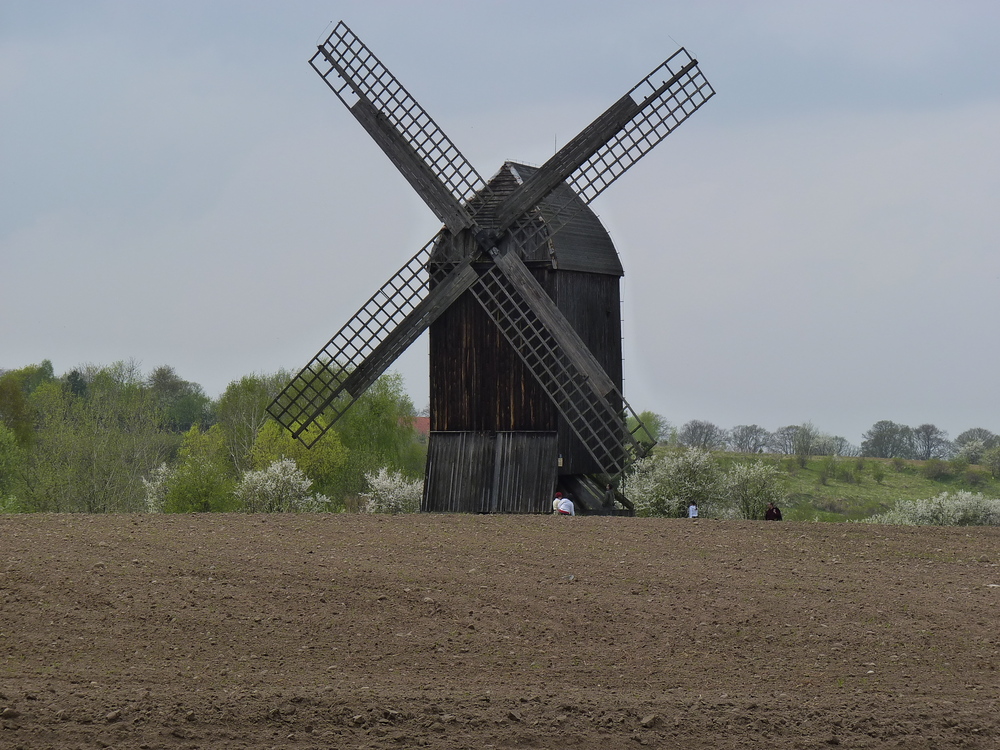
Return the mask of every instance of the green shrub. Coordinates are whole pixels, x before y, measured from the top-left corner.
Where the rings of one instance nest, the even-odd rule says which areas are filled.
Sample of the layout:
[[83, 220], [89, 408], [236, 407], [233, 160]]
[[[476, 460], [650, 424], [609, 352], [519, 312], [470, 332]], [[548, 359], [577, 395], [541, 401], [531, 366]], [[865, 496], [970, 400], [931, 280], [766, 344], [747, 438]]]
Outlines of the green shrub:
[[984, 466], [990, 471], [994, 478], [1000, 479], [1000, 447], [989, 449], [984, 455], [982, 461], [982, 465]]
[[858, 482], [858, 478], [852, 465], [848, 462], [844, 461], [839, 461], [836, 466], [836, 477], [838, 481], [849, 484], [853, 484]]
[[921, 469], [921, 473], [926, 479], [937, 480], [948, 474], [948, 465], [942, 460], [938, 458], [931, 458], [925, 462]]
[[166, 482], [162, 511], [174, 513], [207, 512], [227, 512], [236, 509], [236, 501], [233, 493], [234, 483], [226, 468], [203, 457], [194, 456], [186, 458], [171, 474]]
[[983, 472], [969, 468], [965, 473], [963, 477], [965, 483], [971, 487], [982, 487], [987, 481], [987, 475]]

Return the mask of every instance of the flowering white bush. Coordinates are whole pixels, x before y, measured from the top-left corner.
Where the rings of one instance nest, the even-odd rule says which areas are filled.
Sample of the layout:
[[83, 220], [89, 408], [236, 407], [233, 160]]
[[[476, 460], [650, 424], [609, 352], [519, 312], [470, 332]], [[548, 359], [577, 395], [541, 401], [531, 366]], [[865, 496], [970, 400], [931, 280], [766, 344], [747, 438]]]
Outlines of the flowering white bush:
[[710, 452], [691, 447], [682, 453], [668, 455], [661, 457], [648, 457], [639, 461], [622, 483], [622, 491], [634, 505], [637, 515], [678, 517], [686, 515], [688, 505], [693, 501], [698, 504], [701, 515], [707, 515], [716, 510], [721, 498], [721, 475], [717, 463]]
[[272, 463], [263, 470], [246, 472], [236, 487], [235, 494], [242, 503], [245, 511], [250, 513], [273, 512], [297, 512], [321, 510], [327, 500], [324, 496], [312, 496], [309, 491], [313, 482], [300, 470], [293, 459], [283, 458]]
[[978, 464], [982, 461], [983, 457], [989, 448], [984, 441], [980, 439], [972, 439], [965, 443], [958, 452], [958, 456], [965, 459], [971, 464]]
[[982, 525], [1000, 525], [1000, 499], [985, 498], [981, 493], [971, 493], [967, 491], [959, 491], [953, 495], [947, 491], [931, 499], [897, 501], [894, 507], [884, 513], [870, 517], [867, 521], [871, 523], [907, 525], [930, 525], [953, 526]]
[[763, 519], [768, 503], [782, 504], [783, 494], [778, 485], [778, 473], [774, 465], [758, 461], [734, 464], [725, 475], [723, 482], [725, 495], [734, 514], [745, 519]]
[[408, 480], [397, 472], [390, 472], [384, 466], [375, 473], [366, 473], [365, 477], [371, 492], [361, 494], [363, 501], [360, 511], [368, 513], [410, 513], [419, 511], [423, 490], [423, 480]]
[[159, 513], [164, 511], [166, 496], [169, 482], [174, 472], [166, 463], [162, 463], [152, 471], [149, 478], [142, 479], [145, 490], [144, 504], [148, 513]]

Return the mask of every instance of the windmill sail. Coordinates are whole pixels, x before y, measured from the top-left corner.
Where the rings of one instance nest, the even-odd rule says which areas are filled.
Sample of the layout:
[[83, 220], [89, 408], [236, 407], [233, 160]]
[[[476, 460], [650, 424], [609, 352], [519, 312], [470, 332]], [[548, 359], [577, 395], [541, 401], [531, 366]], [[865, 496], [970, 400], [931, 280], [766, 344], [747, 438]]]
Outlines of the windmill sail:
[[[471, 257], [451, 270], [445, 277], [431, 285], [427, 263], [436, 238], [426, 245], [377, 291], [288, 384], [267, 408], [274, 419], [308, 446], [313, 445], [422, 332], [477, 280], [477, 274], [471, 267]], [[319, 429], [309, 429], [315, 423]]]
[[[518, 192], [510, 196], [497, 212], [497, 225], [505, 228], [522, 216], [563, 181], [567, 181], [585, 205], [589, 203], [713, 96], [715, 92], [686, 50], [681, 48], [644, 78], [592, 123], [566, 144], [531, 177]], [[549, 233], [557, 231], [572, 218], [572, 211], [565, 211], [556, 222], [550, 222]]]
[[485, 181], [434, 121], [393, 75], [344, 23], [340, 22], [311, 59], [310, 64], [358, 120], [440, 220], [454, 232], [472, 225], [470, 218], [462, 206], [485, 187]]

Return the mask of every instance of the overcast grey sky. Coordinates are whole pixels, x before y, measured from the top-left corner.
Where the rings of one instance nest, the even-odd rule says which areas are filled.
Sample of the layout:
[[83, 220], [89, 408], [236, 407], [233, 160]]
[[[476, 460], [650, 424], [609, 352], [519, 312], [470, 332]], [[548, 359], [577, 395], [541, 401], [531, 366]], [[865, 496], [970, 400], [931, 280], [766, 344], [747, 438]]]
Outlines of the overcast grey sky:
[[[624, 265], [626, 395], [635, 409], [656, 411], [678, 426], [692, 419], [775, 428], [806, 422], [856, 443], [875, 420], [935, 424], [955, 435], [975, 425], [999, 431], [997, 293], [1000, 282], [1000, 4], [993, 2], [590, 2], [578, 0], [491, 2], [0, 1], [0, 369], [51, 360], [59, 374], [81, 364], [136, 359], [146, 372], [166, 363], [214, 396], [243, 374], [300, 368], [381, 283], [436, 232], [434, 217], [306, 62], [333, 22], [344, 19], [407, 87], [484, 176], [508, 158], [539, 164], [680, 45], [697, 57], [718, 95], [592, 204], [614, 238]], [[426, 343], [421, 341], [397, 363], [417, 407], [427, 404]]]

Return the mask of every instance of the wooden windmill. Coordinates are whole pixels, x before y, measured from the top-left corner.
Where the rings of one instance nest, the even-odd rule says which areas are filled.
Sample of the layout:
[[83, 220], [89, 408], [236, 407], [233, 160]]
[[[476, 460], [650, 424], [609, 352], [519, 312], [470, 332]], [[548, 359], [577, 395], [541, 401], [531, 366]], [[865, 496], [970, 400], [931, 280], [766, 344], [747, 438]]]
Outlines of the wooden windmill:
[[408, 92], [342, 21], [310, 60], [314, 68], [443, 223], [443, 229], [387, 281], [294, 378], [268, 408], [273, 417], [307, 444], [312, 445], [426, 329], [430, 329], [430, 435], [422, 511], [548, 513], [555, 488], [571, 493], [582, 511], [607, 511], [604, 488], [650, 447], [636, 437], [645, 434], [623, 396], [619, 291], [622, 268], [609, 236], [587, 205], [715, 93], [683, 47], [655, 69], [539, 168], [508, 162], [490, 179], [485, 181]]

